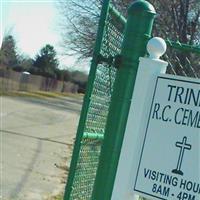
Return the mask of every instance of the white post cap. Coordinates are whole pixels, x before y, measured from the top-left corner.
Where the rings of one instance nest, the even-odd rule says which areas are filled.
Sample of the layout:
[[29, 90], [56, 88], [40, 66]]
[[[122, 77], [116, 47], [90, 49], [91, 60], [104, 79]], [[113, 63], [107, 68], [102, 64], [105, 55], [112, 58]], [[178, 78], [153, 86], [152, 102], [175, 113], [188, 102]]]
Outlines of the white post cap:
[[149, 58], [159, 60], [160, 57], [166, 52], [167, 46], [165, 42], [162, 38], [158, 37], [155, 37], [151, 39], [148, 42], [147, 46], [147, 50], [150, 56], [149, 57]]

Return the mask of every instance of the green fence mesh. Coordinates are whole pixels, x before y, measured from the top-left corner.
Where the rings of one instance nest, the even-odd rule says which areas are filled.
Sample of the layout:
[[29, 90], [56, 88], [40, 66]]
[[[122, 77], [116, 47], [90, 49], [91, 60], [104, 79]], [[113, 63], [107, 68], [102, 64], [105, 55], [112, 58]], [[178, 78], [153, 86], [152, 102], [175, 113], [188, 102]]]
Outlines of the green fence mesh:
[[88, 111], [82, 140], [81, 145], [78, 162], [74, 178], [72, 190], [70, 197], [71, 200], [87, 200], [91, 199], [92, 191], [96, 175], [102, 142], [102, 137], [104, 133], [109, 109], [110, 102], [112, 94], [113, 84], [115, 80], [116, 69], [113, 65], [112, 58], [120, 53], [123, 36], [122, 32], [123, 32], [124, 25], [114, 11], [110, 7], [105, 27], [105, 31], [102, 43], [102, 46], [96, 72], [95, 77], [92, 93], [90, 100], [90, 105]]
[[200, 47], [187, 45], [186, 44], [182, 44], [179, 42], [175, 42], [168, 40], [166, 40], [166, 41], [168, 45], [167, 51], [163, 59], [167, 61], [169, 63], [167, 71], [167, 73], [177, 75], [183, 76], [187, 77], [200, 78]]
[[[100, 55], [97, 59], [97, 64], [89, 108], [87, 112], [87, 116], [82, 139], [81, 144], [78, 161], [76, 167], [70, 196], [70, 200], [90, 200], [91, 198], [98, 165], [102, 142], [106, 124], [112, 93], [114, 83], [117, 69], [114, 66], [115, 56], [120, 55], [124, 29], [126, 22], [125, 18], [114, 8], [110, 5], [107, 18], [104, 29], [104, 33]], [[163, 57], [169, 64], [167, 71], [167, 73], [191, 77], [200, 78], [200, 48], [185, 45], [167, 40], [168, 48], [167, 53]]]

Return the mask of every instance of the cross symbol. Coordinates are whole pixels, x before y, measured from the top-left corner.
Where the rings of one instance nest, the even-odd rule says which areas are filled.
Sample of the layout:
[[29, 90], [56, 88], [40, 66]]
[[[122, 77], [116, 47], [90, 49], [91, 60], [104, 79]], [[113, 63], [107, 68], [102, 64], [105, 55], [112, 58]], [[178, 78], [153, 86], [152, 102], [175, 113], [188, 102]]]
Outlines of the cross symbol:
[[178, 160], [176, 169], [173, 169], [172, 172], [176, 174], [182, 175], [185, 174], [181, 171], [181, 167], [183, 159], [183, 157], [186, 149], [187, 150], [191, 150], [192, 146], [191, 145], [186, 143], [187, 142], [187, 138], [185, 135], [182, 140], [182, 142], [176, 142], [176, 145], [175, 146], [179, 148], [180, 148], [180, 150]]

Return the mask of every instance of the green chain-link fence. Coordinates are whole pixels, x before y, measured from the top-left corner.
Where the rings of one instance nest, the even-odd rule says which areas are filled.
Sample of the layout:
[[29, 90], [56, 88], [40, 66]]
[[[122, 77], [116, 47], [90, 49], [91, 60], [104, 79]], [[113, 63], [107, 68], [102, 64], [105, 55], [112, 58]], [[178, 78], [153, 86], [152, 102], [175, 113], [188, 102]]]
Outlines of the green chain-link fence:
[[200, 78], [200, 47], [187, 45], [186, 44], [182, 44], [179, 42], [174, 42], [167, 39], [166, 42], [168, 47], [167, 52], [164, 57], [163, 59], [164, 59], [169, 63], [167, 73], [183, 76], [187, 77]]
[[[91, 200], [94, 187], [97, 170], [99, 163], [100, 154], [104, 136], [113, 90], [113, 86], [115, 81], [117, 69], [119, 61], [126, 22], [126, 19], [110, 4], [109, 0], [105, 0], [103, 5], [97, 38], [89, 77], [87, 93], [86, 93], [80, 119], [70, 170], [64, 198], [66, 200]], [[166, 40], [168, 48], [167, 52], [163, 58], [165, 60], [169, 63], [167, 73], [199, 78], [200, 78], [200, 48], [182, 44], [168, 40]]]
[[69, 179], [71, 179], [71, 185], [68, 184], [65, 195], [64, 199], [77, 200], [87, 200], [91, 199], [92, 192], [96, 175], [96, 171], [98, 166], [101, 147], [104, 135], [108, 112], [112, 94], [113, 86], [114, 80], [115, 82], [116, 69], [113, 65], [113, 58], [120, 53], [123, 36], [123, 30], [125, 25], [122, 17], [120, 17], [116, 11], [110, 6], [108, 2], [105, 1], [103, 10], [108, 10], [108, 12], [102, 12], [101, 17], [106, 19], [104, 23], [100, 24], [100, 28], [103, 33], [98, 39], [97, 43], [101, 43], [101, 47], [99, 51], [95, 52], [92, 65], [94, 72], [89, 76], [92, 76], [92, 81], [88, 84], [92, 85], [91, 91], [88, 91], [89, 98], [84, 98], [88, 105], [88, 107], [83, 108], [82, 112], [86, 112], [86, 115], [81, 117], [87, 119], [80, 119], [79, 126], [83, 126], [82, 130], [78, 131], [79, 138], [81, 136], [79, 143], [74, 147], [80, 149], [80, 150], [77, 156], [76, 154], [74, 159], [77, 159], [74, 172]]

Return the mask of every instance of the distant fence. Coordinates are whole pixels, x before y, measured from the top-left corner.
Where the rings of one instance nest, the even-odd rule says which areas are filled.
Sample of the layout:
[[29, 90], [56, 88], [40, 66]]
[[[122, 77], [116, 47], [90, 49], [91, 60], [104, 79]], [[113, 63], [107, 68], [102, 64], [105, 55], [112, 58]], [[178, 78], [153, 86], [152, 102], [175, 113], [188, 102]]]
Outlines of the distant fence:
[[78, 85], [71, 82], [58, 81], [58, 80], [50, 78], [43, 77], [41, 76], [23, 73], [17, 72], [1, 67], [0, 68], [0, 90], [1, 92], [22, 91], [33, 91], [31, 92], [37, 91], [41, 91], [60, 92], [64, 92], [77, 93], [78, 91]]

